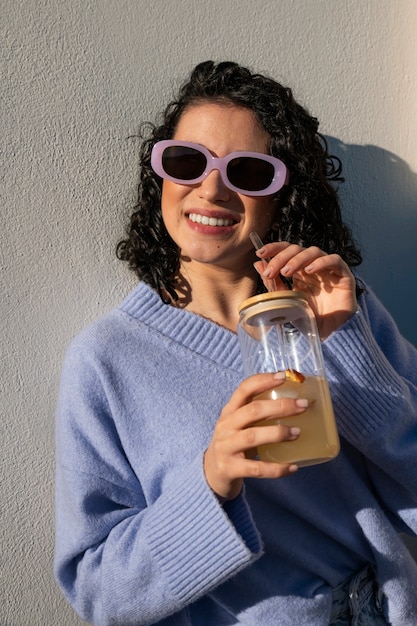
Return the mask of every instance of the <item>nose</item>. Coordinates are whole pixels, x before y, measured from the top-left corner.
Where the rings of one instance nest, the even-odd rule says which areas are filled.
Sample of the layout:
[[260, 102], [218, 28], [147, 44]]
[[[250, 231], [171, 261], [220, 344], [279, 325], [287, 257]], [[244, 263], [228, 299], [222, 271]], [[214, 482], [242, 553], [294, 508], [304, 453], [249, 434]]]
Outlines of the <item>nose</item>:
[[208, 200], [212, 202], [218, 200], [225, 201], [229, 199], [231, 191], [224, 183], [219, 170], [213, 169], [203, 181], [199, 185], [198, 191], [201, 198]]

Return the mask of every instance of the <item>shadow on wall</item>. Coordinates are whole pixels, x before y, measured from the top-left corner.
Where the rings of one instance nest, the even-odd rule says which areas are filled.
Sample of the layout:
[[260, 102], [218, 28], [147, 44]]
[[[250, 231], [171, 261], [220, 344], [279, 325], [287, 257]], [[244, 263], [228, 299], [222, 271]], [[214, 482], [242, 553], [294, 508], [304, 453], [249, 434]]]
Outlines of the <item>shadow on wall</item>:
[[339, 192], [345, 217], [352, 228], [354, 236], [362, 251], [364, 262], [359, 268], [359, 272], [374, 290], [396, 321], [403, 335], [417, 347], [417, 305], [415, 295], [415, 289], [417, 282], [417, 256], [416, 251], [417, 229], [417, 174], [412, 172], [407, 164], [395, 155], [378, 147], [345, 144], [337, 138], [326, 136], [329, 146], [329, 152], [339, 157], [342, 162], [345, 181], [341, 186]]
[[[417, 306], [415, 294], [417, 283], [417, 256], [416, 252], [417, 232], [417, 174], [412, 172], [406, 163], [393, 154], [375, 146], [348, 145], [333, 137], [326, 136], [330, 153], [339, 157], [342, 162], [345, 181], [341, 186], [339, 192], [345, 217], [352, 228], [355, 239], [361, 247], [364, 263], [358, 268], [360, 273], [374, 290], [395, 319], [403, 335], [417, 347]], [[417, 539], [404, 536], [404, 541], [416, 561], [417, 559]]]

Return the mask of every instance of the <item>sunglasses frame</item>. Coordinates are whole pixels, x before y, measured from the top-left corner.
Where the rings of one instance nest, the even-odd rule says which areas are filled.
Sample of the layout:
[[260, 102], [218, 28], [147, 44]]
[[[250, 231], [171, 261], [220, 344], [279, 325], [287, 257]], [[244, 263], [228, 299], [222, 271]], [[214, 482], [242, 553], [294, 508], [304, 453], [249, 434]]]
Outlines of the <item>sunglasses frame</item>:
[[[214, 170], [218, 170], [225, 186], [233, 191], [244, 195], [253, 196], [268, 196], [277, 193], [289, 180], [289, 173], [285, 164], [278, 158], [262, 153], [241, 151], [233, 152], [221, 158], [213, 156], [207, 148], [199, 144], [171, 139], [158, 141], [153, 147], [151, 155], [151, 165], [156, 174], [163, 179], [182, 185], [194, 185], [200, 183]], [[265, 161], [274, 166], [274, 177], [270, 184], [264, 189], [256, 191], [246, 190], [232, 184], [227, 175], [227, 166], [234, 158], [247, 157]], [[188, 180], [179, 179], [168, 174], [163, 168], [162, 159], [164, 151], [167, 148], [176, 146], [191, 148], [203, 154], [206, 158], [207, 164], [202, 174], [196, 178]]]

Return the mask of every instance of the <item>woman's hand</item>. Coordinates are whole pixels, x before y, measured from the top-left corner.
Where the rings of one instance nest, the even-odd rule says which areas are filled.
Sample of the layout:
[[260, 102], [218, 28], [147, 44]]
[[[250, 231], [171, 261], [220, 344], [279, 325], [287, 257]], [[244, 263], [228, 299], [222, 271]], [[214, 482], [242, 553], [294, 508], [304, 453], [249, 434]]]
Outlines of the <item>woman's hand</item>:
[[293, 289], [305, 294], [316, 317], [320, 337], [323, 341], [335, 330], [344, 324], [354, 313], [357, 307], [355, 279], [348, 266], [339, 255], [335, 254], [328, 255], [317, 247], [303, 248], [297, 245], [286, 242], [268, 243], [256, 253], [263, 260], [253, 264], [261, 275], [267, 288], [271, 287], [271, 280], [275, 279], [278, 288], [285, 288], [280, 281], [279, 275], [293, 279]]
[[292, 473], [298, 469], [296, 465], [282, 464], [252, 460], [245, 455], [252, 449], [263, 444], [294, 440], [300, 435], [300, 429], [295, 425], [291, 428], [283, 425], [257, 426], [258, 421], [270, 418], [276, 418], [304, 413], [308, 405], [307, 400], [299, 400], [292, 398], [285, 398], [274, 400], [252, 400], [253, 396], [284, 383], [285, 373], [257, 374], [248, 378], [240, 384], [223, 410], [216, 425], [212, 439], [206, 451], [204, 459], [204, 468], [207, 481], [212, 490], [221, 498], [227, 500], [235, 498], [241, 491], [244, 478], [250, 477], [263, 478], [278, 478]]

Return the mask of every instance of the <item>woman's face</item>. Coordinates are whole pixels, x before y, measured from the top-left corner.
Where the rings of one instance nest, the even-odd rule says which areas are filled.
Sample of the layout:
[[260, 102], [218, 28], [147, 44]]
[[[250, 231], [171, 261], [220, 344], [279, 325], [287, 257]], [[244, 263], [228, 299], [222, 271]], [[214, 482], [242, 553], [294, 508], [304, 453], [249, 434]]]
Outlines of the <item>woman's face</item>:
[[[253, 197], [232, 191], [224, 183], [218, 170], [212, 170], [202, 182], [194, 185], [185, 185], [164, 180], [162, 187], [162, 216], [169, 234], [181, 250], [181, 256], [192, 262], [214, 265], [241, 273], [252, 268], [254, 250], [249, 238], [250, 233], [256, 230], [262, 239], [273, 222], [278, 205], [273, 196]], [[176, 128], [173, 139], [191, 142], [204, 146], [216, 157], [223, 157], [234, 151], [248, 151], [268, 154], [270, 137], [249, 109], [229, 104], [205, 102], [191, 107], [184, 112]], [[200, 222], [203, 216], [205, 222], [210, 218], [210, 224]]]

